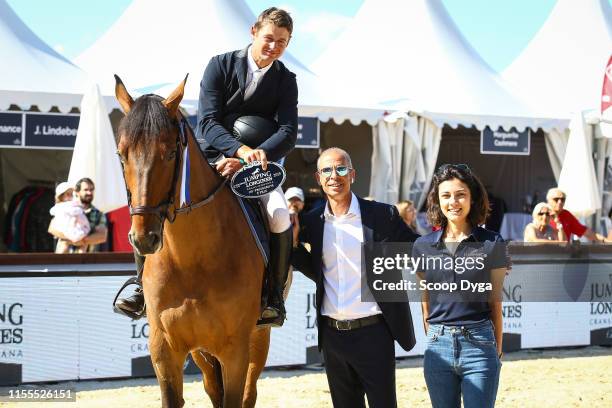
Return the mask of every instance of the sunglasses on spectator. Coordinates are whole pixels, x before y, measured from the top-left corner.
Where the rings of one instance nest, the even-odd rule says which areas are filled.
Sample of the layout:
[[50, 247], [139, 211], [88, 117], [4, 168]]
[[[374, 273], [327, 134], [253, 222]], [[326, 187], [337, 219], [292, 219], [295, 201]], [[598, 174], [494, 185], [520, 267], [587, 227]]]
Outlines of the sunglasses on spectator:
[[541, 217], [542, 215], [546, 216], [550, 216], [550, 213], [548, 212], [540, 212], [538, 213]]
[[564, 197], [556, 197], [552, 199], [556, 202], [565, 202], [566, 198]]
[[324, 177], [331, 177], [332, 174], [334, 170], [338, 176], [343, 177], [347, 175], [352, 169], [351, 167], [344, 165], [339, 165], [341, 166], [329, 167], [325, 167], [318, 170], [318, 173]]

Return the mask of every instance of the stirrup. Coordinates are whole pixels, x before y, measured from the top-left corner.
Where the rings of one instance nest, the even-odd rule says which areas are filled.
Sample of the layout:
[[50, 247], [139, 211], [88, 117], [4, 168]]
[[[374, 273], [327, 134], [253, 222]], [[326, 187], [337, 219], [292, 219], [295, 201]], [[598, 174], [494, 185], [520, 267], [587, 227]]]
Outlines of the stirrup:
[[116, 295], [112, 303], [114, 312], [129, 317], [134, 320], [140, 319], [146, 316], [146, 302], [141, 310], [137, 312], [133, 312], [121, 309], [115, 305], [121, 293], [127, 286], [132, 285], [136, 285], [141, 286], [140, 282], [137, 277], [132, 277], [127, 280], [119, 290]]
[[279, 316], [268, 318], [264, 318], [260, 317], [256, 324], [257, 327], [282, 327], [286, 318], [286, 316], [282, 314], [277, 315]]

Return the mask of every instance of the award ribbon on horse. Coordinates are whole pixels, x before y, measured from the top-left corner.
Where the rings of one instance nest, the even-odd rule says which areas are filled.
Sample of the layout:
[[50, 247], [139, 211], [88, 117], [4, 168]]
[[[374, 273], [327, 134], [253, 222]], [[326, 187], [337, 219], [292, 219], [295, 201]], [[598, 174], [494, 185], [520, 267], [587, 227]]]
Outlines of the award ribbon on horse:
[[285, 181], [286, 175], [285, 169], [280, 165], [274, 162], [268, 162], [267, 169], [264, 171], [259, 161], [255, 161], [246, 165], [235, 173], [231, 181], [231, 189], [237, 195], [244, 198], [257, 198], [270, 193], [280, 186]]

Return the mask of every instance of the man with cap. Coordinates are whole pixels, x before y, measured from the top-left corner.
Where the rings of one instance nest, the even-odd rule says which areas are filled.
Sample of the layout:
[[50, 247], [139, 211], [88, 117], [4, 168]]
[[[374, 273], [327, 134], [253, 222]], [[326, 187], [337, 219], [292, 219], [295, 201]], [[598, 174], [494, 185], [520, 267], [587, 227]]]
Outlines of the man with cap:
[[[301, 188], [297, 187], [291, 187], [284, 193], [287, 204], [289, 211], [291, 223], [292, 226], [296, 224], [298, 225], [302, 225], [301, 220], [302, 212], [304, 208], [305, 202], [304, 192]], [[296, 242], [298, 240], [299, 236], [298, 232], [294, 228], [293, 238], [293, 242]]]

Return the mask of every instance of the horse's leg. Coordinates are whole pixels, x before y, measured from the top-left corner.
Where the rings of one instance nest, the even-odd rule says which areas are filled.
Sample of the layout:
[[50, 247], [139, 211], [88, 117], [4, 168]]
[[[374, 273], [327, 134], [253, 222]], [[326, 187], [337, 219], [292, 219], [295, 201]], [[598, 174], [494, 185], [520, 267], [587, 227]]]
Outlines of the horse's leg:
[[203, 374], [203, 380], [204, 388], [210, 399], [214, 408], [222, 408], [223, 388], [221, 367], [218, 360], [210, 354], [202, 351], [197, 350], [190, 353], [192, 358], [201, 370]]
[[174, 350], [168, 343], [161, 330], [152, 328], [150, 333], [149, 342], [149, 347], [153, 366], [161, 389], [161, 399], [163, 408], [180, 408], [184, 405], [183, 394], [183, 366], [187, 353]]
[[[248, 341], [244, 341], [234, 342], [234, 344], [226, 347], [223, 351], [219, 353], [218, 358], [221, 364], [223, 381], [223, 408], [241, 408], [244, 391], [249, 360], [249, 346]], [[242, 338], [249, 339], [248, 335], [243, 336], [237, 336], [235, 340]]]
[[255, 407], [257, 396], [257, 381], [266, 363], [269, 347], [271, 327], [261, 328], [256, 328], [252, 331], [249, 347], [249, 363], [242, 408], [250, 408]]

